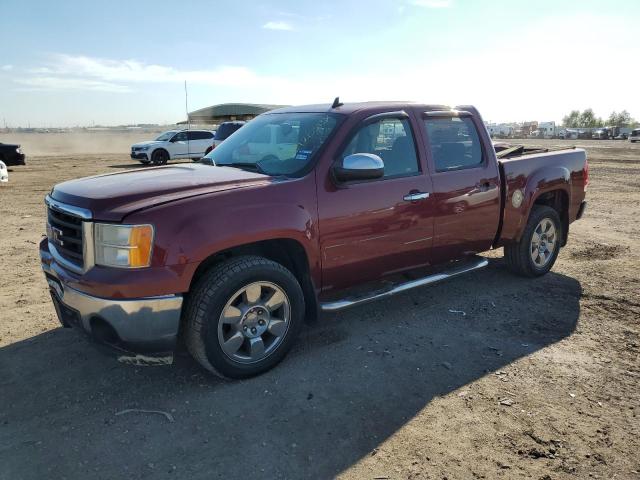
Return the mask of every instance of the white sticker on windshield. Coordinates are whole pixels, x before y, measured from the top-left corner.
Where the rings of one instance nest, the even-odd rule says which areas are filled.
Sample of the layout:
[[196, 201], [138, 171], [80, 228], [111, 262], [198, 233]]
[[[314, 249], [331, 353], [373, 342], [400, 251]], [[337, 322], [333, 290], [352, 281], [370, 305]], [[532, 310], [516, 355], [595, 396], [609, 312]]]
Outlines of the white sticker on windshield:
[[298, 151], [295, 157], [296, 160], [307, 160], [311, 153], [311, 151], [309, 150], [302, 150]]

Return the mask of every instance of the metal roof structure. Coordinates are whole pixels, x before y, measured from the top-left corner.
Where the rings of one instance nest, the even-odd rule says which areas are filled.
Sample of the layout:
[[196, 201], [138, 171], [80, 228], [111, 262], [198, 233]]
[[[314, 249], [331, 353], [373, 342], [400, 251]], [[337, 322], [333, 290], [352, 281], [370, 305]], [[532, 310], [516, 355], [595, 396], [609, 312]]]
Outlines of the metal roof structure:
[[261, 114], [271, 110], [283, 107], [282, 105], [254, 104], [242, 103], [226, 103], [203, 108], [189, 113], [189, 121], [198, 124], [218, 124], [225, 121], [238, 120], [249, 120]]

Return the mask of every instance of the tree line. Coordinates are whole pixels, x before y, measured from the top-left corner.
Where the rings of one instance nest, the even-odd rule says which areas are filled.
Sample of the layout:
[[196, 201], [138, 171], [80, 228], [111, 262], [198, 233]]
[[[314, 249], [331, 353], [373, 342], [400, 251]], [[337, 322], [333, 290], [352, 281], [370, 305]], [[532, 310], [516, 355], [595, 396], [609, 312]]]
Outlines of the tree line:
[[568, 115], [563, 118], [563, 126], [570, 128], [595, 128], [607, 126], [630, 127], [634, 127], [638, 126], [638, 122], [632, 118], [629, 112], [625, 110], [618, 112], [613, 111], [605, 122], [601, 117], [597, 117], [591, 108], [588, 108], [581, 112], [578, 110], [572, 110]]

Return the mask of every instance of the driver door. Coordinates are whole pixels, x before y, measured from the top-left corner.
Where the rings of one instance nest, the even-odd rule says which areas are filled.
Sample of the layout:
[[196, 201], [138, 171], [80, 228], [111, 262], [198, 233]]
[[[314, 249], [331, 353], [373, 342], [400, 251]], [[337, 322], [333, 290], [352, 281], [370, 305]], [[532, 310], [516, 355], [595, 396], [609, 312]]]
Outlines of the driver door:
[[352, 134], [349, 142], [336, 160], [355, 153], [371, 153], [383, 158], [385, 174], [379, 179], [336, 184], [335, 180], [327, 179], [323, 188], [318, 188], [318, 202], [324, 290], [341, 289], [355, 284], [378, 279], [384, 276], [429, 264], [433, 233], [433, 201], [428, 194], [431, 190], [431, 179], [426, 173], [423, 149], [417, 150], [414, 124], [405, 112], [391, 112], [366, 119]]
[[188, 154], [188, 132], [184, 131], [176, 134], [170, 141], [167, 146], [167, 151], [168, 149], [172, 159], [173, 158], [185, 158]]

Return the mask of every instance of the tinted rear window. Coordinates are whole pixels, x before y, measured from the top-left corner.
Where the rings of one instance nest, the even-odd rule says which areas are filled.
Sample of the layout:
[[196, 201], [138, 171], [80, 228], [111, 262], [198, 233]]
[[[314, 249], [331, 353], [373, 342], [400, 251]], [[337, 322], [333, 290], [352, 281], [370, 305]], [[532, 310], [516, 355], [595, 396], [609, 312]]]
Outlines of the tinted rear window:
[[236, 131], [243, 126], [243, 124], [231, 123], [224, 123], [219, 126], [216, 132], [215, 136], [215, 140], [224, 140]]
[[425, 120], [425, 125], [429, 139], [429, 143], [437, 172], [457, 170], [478, 167], [483, 163], [482, 146], [475, 126], [471, 118], [459, 118], [437, 118]]
[[200, 140], [211, 139], [213, 136], [211, 132], [201, 131], [191, 131], [190, 133], [189, 131], [189, 136], [190, 140]]

